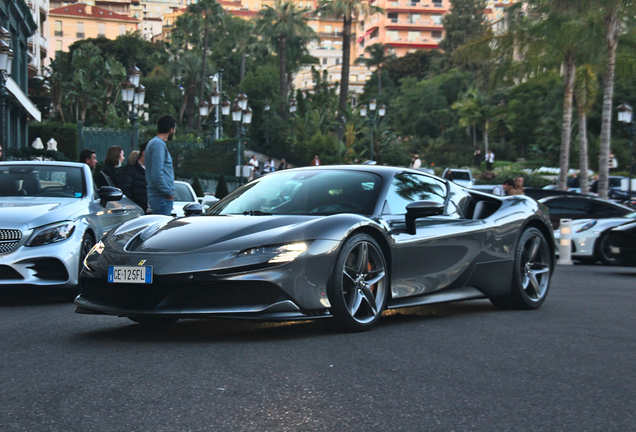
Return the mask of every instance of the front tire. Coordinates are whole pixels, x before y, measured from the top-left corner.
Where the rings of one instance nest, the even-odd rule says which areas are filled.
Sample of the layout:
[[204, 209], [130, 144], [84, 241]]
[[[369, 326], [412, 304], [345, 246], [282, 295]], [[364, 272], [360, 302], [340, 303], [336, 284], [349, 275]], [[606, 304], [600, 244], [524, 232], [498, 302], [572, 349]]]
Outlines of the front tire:
[[547, 296], [551, 276], [553, 269], [553, 261], [545, 238], [541, 231], [535, 228], [528, 228], [522, 234], [517, 245], [515, 254], [512, 285], [511, 290], [507, 295], [491, 298], [491, 302], [496, 306], [502, 309], [509, 309], [524, 310], [535, 309], [541, 306]]
[[388, 269], [385, 258], [379, 245], [371, 236], [364, 234], [357, 234], [345, 241], [339, 253], [336, 263], [328, 292], [332, 308], [333, 318], [328, 322], [331, 328], [347, 332], [359, 332], [369, 330], [379, 319], [386, 305], [389, 291], [389, 278]]
[[[80, 273], [81, 275], [84, 260], [94, 245], [95, 241], [92, 236], [88, 231], [83, 234], [82, 242], [80, 246], [79, 257], [79, 264], [78, 277]], [[82, 292], [81, 283], [78, 278], [78, 285], [72, 288], [64, 289], [61, 295], [64, 301], [69, 302], [73, 302], [77, 296]]]
[[596, 240], [596, 256], [604, 265], [617, 266], [623, 265], [623, 262], [613, 257], [610, 250], [609, 239], [609, 232], [605, 232]]

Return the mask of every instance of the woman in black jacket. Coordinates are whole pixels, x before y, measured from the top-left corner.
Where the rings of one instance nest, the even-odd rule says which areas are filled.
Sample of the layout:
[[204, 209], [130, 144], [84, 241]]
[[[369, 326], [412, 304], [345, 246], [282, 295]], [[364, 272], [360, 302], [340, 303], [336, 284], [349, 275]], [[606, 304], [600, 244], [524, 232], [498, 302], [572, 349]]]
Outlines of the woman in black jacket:
[[95, 177], [95, 181], [97, 188], [104, 186], [113, 186], [121, 189], [121, 165], [124, 160], [124, 151], [122, 147], [118, 146], [112, 146], [108, 149], [104, 167]]
[[128, 160], [128, 164], [122, 169], [122, 181], [121, 188], [124, 194], [142, 208], [148, 214], [148, 207], [147, 184], [145, 174], [145, 151], [147, 142], [140, 145], [140, 152], [136, 151], [132, 152]]

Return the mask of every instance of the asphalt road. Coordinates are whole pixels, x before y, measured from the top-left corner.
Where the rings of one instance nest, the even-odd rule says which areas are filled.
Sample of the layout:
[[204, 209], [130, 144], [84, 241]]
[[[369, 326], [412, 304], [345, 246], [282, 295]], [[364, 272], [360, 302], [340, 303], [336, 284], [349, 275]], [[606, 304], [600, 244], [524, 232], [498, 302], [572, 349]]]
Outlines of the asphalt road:
[[268, 324], [228, 321], [181, 321], [163, 330], [148, 330], [125, 319], [73, 314], [74, 306], [59, 302], [54, 296], [33, 293], [26, 299], [13, 293], [0, 293], [0, 431], [17, 431], [467, 431], [628, 431], [636, 429], [636, 269], [595, 266], [558, 267], [546, 303], [538, 311], [520, 312], [497, 311], [487, 300], [409, 309], [385, 316], [378, 327], [364, 334], [335, 334], [324, 331], [319, 323]]

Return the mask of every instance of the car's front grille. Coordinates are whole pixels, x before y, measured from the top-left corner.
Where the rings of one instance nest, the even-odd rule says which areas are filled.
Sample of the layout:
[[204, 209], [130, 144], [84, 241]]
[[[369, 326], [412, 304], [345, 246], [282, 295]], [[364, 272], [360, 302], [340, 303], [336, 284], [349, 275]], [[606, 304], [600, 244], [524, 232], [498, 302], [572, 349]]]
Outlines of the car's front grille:
[[0, 280], [21, 280], [24, 278], [18, 272], [9, 266], [5, 265], [0, 265]]
[[95, 303], [130, 310], [160, 310], [164, 308], [178, 308], [189, 309], [210, 308], [215, 309], [263, 306], [290, 299], [279, 287], [272, 283], [261, 281], [237, 281], [195, 282], [177, 281], [170, 277], [156, 277], [152, 284], [132, 284], [108, 283], [105, 279], [87, 278], [82, 278], [82, 296], [88, 300]]
[[0, 254], [10, 252], [16, 249], [22, 237], [22, 233], [20, 230], [12, 229], [0, 229]]

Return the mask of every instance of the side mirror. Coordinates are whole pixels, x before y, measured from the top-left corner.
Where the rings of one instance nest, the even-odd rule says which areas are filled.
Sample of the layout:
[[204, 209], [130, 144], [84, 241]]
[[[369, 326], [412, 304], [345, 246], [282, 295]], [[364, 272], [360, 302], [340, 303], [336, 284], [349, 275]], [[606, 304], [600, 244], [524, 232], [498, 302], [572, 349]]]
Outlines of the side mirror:
[[101, 186], [98, 193], [100, 200], [100, 205], [105, 206], [107, 202], [112, 201], [118, 201], [122, 199], [123, 195], [122, 191], [118, 188], [110, 186]]
[[412, 235], [416, 234], [415, 220], [419, 218], [443, 214], [444, 210], [444, 204], [433, 201], [416, 201], [407, 205], [406, 209], [407, 211], [405, 216], [406, 222], [406, 229], [407, 233]]
[[201, 204], [197, 203], [192, 203], [188, 204], [183, 207], [184, 213], [186, 217], [198, 215], [202, 215], [203, 211]]

